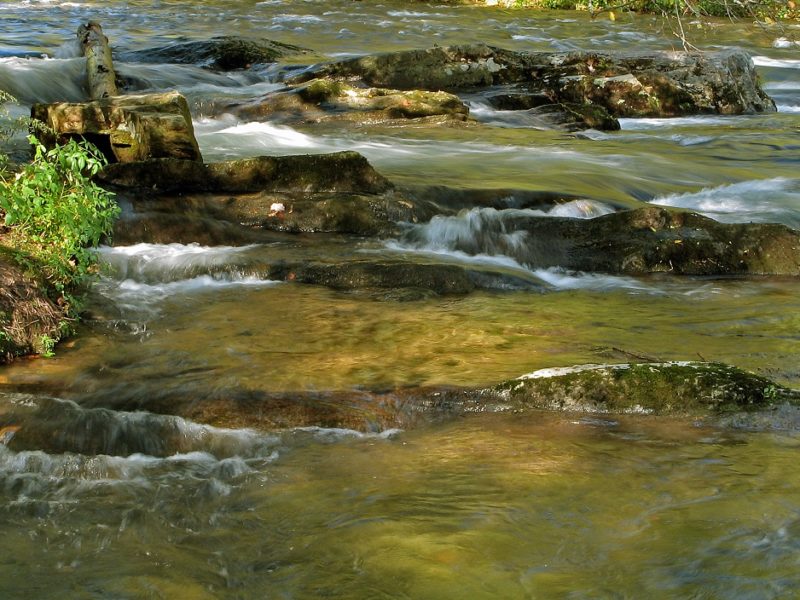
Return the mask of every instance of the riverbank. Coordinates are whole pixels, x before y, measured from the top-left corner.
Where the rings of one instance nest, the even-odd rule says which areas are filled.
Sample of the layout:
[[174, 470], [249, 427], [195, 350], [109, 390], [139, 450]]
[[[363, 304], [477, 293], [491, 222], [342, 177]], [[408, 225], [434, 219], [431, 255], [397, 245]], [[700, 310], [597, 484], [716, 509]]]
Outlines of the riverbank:
[[633, 0], [625, 3], [613, 0], [443, 0], [443, 4], [534, 10], [557, 10], [587, 12], [592, 15], [606, 14], [613, 20], [617, 15], [625, 12], [664, 15], [670, 18], [678, 16], [693, 20], [704, 17], [753, 18], [767, 24], [774, 24], [778, 20], [797, 21], [800, 17], [797, 5], [793, 0], [786, 2], [772, 1], [748, 5], [744, 3], [729, 3], [716, 0], [702, 0], [698, 2], [676, 4], [663, 0]]

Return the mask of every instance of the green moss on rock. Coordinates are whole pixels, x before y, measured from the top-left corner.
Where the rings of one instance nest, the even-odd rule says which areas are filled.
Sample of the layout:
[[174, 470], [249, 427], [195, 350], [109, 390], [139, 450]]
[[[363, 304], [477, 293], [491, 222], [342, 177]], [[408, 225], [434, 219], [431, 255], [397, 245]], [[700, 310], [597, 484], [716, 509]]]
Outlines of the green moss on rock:
[[763, 409], [783, 401], [800, 402], [800, 393], [777, 385], [769, 379], [720, 363], [673, 362], [659, 363], [608, 365], [590, 365], [560, 369], [545, 369], [501, 384], [489, 390], [489, 395], [495, 394], [514, 408], [531, 408], [551, 410], [672, 415], [704, 415]]

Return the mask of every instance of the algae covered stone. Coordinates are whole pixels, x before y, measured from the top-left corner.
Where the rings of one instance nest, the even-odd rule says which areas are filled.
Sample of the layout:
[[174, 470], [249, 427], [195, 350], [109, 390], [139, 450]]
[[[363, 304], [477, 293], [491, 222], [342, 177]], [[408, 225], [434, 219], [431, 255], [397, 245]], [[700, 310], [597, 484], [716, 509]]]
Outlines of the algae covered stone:
[[586, 365], [563, 368], [544, 369], [501, 384], [487, 391], [489, 397], [495, 395], [514, 409], [534, 409], [610, 413], [631, 413], [665, 415], [706, 415], [763, 409], [783, 401], [800, 402], [800, 394], [776, 384], [771, 380], [722, 363], [689, 362], [654, 363], [602, 365]]

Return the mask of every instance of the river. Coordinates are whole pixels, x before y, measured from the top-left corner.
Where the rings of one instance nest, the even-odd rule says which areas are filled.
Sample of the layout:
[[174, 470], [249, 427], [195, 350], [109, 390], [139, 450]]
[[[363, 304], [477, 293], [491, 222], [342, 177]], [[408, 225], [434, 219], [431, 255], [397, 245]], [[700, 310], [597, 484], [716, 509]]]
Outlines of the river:
[[[639, 416], [552, 414], [476, 414], [456, 419], [425, 419], [410, 428], [267, 427], [218, 408], [283, 393], [346, 395], [413, 386], [483, 386], [545, 367], [636, 360], [715, 360], [751, 370], [790, 387], [800, 387], [800, 282], [793, 278], [636, 278], [529, 268], [508, 255], [472, 256], [453, 250], [451, 235], [477, 235], [492, 216], [486, 209], [420, 225], [419, 243], [355, 239], [345, 236], [276, 234], [270, 243], [246, 246], [142, 244], [101, 248], [104, 271], [89, 300], [90, 317], [52, 359], [23, 360], [0, 369], [0, 426], [13, 425], [0, 445], [0, 598], [39, 598], [789, 598], [800, 589], [800, 479], [797, 415], [783, 412], [725, 423]], [[188, 97], [204, 159], [357, 150], [381, 173], [400, 185], [435, 184], [465, 190], [500, 188], [552, 193], [580, 199], [558, 206], [559, 214], [588, 217], [643, 201], [690, 208], [723, 221], [800, 223], [800, 32], [719, 21], [693, 30], [693, 43], [706, 50], [743, 47], [750, 52], [778, 113], [746, 116], [622, 120], [621, 132], [571, 134], [530, 128], [476, 102], [470, 110], [486, 127], [288, 125], [275, 122], [243, 122], [208, 109], [221, 98], [251, 98], [277, 88], [274, 65], [221, 75], [192, 65], [149, 65], [118, 60], [117, 69], [159, 90], [177, 88]], [[98, 19], [118, 52], [226, 34], [262, 37], [313, 49], [307, 62], [375, 52], [479, 41], [515, 50], [669, 49], [681, 44], [658, 17], [621, 14], [614, 22], [580, 13], [536, 12], [395, 2], [324, 0], [211, 1], [25, 0], [0, 3], [0, 86], [20, 98], [19, 115], [34, 101], [80, 100], [82, 64], [71, 41], [80, 22]], [[535, 283], [535, 289], [489, 290], [456, 297], [343, 291], [260, 279], [245, 267], [275, 256], [344, 260], [369, 253], [487, 265]]]

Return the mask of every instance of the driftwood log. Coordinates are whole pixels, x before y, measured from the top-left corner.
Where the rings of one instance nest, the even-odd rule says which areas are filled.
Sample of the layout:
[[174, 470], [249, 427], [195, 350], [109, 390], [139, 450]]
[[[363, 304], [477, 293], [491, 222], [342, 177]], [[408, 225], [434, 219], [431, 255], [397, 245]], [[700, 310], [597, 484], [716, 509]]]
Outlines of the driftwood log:
[[113, 67], [111, 49], [99, 23], [95, 21], [90, 21], [85, 25], [81, 25], [78, 30], [77, 35], [83, 54], [87, 59], [87, 80], [90, 99], [96, 100], [120, 94], [116, 84], [116, 75]]

